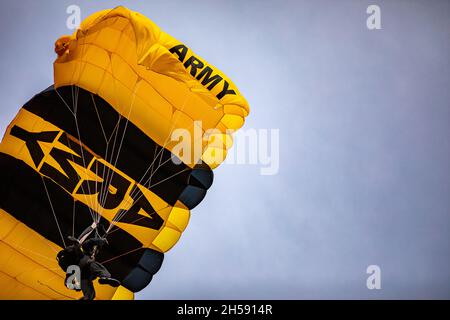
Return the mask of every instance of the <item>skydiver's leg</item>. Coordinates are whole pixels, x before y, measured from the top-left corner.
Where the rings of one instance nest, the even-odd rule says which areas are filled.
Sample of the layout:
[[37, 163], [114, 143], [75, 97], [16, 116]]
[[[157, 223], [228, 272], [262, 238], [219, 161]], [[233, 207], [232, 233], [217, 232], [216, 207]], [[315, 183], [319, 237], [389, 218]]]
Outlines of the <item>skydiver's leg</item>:
[[83, 293], [83, 297], [79, 300], [92, 300], [95, 298], [96, 292], [95, 294], [95, 289], [93, 285], [93, 280], [95, 279], [92, 274], [90, 270], [91, 270], [91, 266], [90, 265], [94, 262], [88, 262], [87, 265], [81, 268], [81, 279], [80, 283], [81, 289]]
[[94, 278], [99, 276], [99, 283], [102, 284], [107, 284], [116, 287], [120, 285], [120, 283], [118, 280], [111, 278], [111, 274], [110, 273], [102, 264], [97, 262], [93, 262], [90, 266], [91, 274], [92, 274]]
[[95, 261], [90, 264], [90, 272], [94, 279], [97, 277], [102, 278], [110, 278], [111, 276], [110, 272], [100, 263]]
[[79, 300], [93, 300], [95, 297], [95, 291], [92, 280], [88, 278], [82, 278], [81, 281], [81, 288], [83, 293], [83, 297]]

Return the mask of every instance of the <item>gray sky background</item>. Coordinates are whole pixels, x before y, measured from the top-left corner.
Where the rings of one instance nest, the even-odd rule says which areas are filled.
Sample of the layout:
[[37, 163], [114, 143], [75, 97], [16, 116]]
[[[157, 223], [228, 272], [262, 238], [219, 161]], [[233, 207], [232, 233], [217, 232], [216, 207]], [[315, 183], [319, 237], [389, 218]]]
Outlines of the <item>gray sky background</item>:
[[[193, 212], [190, 224], [177, 245], [166, 254], [163, 266], [150, 285], [136, 296], [140, 299], [247, 299], [450, 298], [450, 65], [450, 1], [343, 1], [86, 1], [2, 1], [0, 15], [0, 87], [1, 93], [0, 124], [2, 133], [24, 102], [52, 83], [53, 43], [60, 35], [71, 33], [65, 26], [67, 5], [79, 4], [83, 19], [95, 11], [122, 4], [149, 17], [164, 30], [185, 43], [199, 55], [225, 72], [236, 84], [249, 102], [252, 110], [244, 128], [280, 128], [280, 169], [278, 175], [262, 176], [257, 165], [224, 165], [215, 170], [215, 181], [206, 198]], [[369, 31], [366, 27], [366, 7], [374, 3], [381, 7], [382, 30]], [[380, 265], [382, 274], [382, 290], [366, 289], [366, 267], [372, 264]]]

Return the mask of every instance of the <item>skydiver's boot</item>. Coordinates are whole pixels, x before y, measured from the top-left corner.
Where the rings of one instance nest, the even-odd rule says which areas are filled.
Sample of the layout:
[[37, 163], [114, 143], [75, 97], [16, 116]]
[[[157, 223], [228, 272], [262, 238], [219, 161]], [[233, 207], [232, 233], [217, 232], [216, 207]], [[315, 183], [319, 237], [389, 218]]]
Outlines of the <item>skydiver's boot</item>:
[[105, 277], [100, 277], [98, 281], [101, 284], [107, 284], [113, 287], [117, 287], [120, 286], [120, 281], [117, 280], [113, 278]]

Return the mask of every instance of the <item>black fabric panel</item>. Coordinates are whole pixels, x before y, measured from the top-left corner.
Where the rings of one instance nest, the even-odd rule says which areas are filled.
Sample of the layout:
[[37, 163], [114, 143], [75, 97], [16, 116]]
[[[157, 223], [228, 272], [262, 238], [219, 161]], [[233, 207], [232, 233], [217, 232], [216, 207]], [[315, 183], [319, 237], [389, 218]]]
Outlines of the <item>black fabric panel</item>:
[[142, 255], [140, 260], [139, 263], [139, 267], [140, 267], [148, 272], [152, 274], [156, 274], [159, 270], [163, 262], [164, 258], [164, 254], [160, 252], [150, 249], [146, 249]]
[[151, 282], [153, 275], [148, 272], [145, 270], [139, 267], [137, 267], [131, 271], [127, 277], [123, 280], [122, 285], [123, 285], [130, 290], [134, 292], [137, 292], [142, 290], [143, 289]]
[[[41, 176], [22, 161], [0, 152], [0, 207], [20, 221], [49, 240], [64, 248], [64, 245], [55, 220]], [[108, 235], [109, 245], [103, 248], [96, 258], [100, 262], [108, 261], [104, 264], [114, 277], [122, 281], [137, 266], [146, 250], [138, 240], [123, 230], [116, 226], [116, 230]], [[45, 184], [52, 202], [62, 234], [66, 240], [68, 235], [72, 235], [73, 213], [73, 198], [58, 185], [51, 180], [44, 177]], [[75, 236], [79, 235], [84, 229], [92, 223], [92, 219], [88, 207], [81, 202], [75, 201]], [[109, 227], [109, 222], [101, 217], [101, 222], [105, 227]], [[135, 250], [127, 254], [124, 253]]]
[[193, 186], [187, 186], [183, 192], [180, 196], [180, 201], [184, 203], [187, 207], [192, 208], [196, 206], [202, 201], [206, 194], [206, 190], [205, 189]]
[[[171, 205], [174, 205], [189, 184], [191, 175], [196, 176], [196, 180], [202, 182], [198, 186], [207, 189], [211, 186], [213, 173], [207, 165], [203, 164], [194, 169], [190, 169], [183, 163], [176, 165], [171, 160], [171, 152], [159, 146], [132, 123], [127, 121], [105, 101], [98, 96], [75, 86], [66, 86], [55, 90], [50, 87], [34, 97], [24, 106], [25, 109], [45, 119], [81, 141], [98, 155], [124, 172], [133, 179], [145, 185], [161, 198]], [[203, 194], [201, 199], [189, 199], [185, 205], [191, 209], [203, 199]], [[78, 122], [78, 129], [72, 112], [76, 111]], [[153, 162], [154, 170], [148, 169]], [[122, 140], [122, 146], [119, 153], [119, 146]], [[110, 140], [108, 148], [106, 140]], [[158, 164], [162, 165], [156, 170]], [[114, 140], [116, 145], [113, 149]]]
[[200, 187], [206, 190], [210, 188], [213, 182], [213, 174], [209, 167], [207, 165], [203, 164], [204, 165], [197, 165], [194, 169], [189, 178], [189, 184], [195, 186]]
[[134, 292], [140, 291], [144, 288], [150, 283], [152, 279], [154, 274], [158, 272], [163, 262], [164, 258], [164, 254], [160, 252], [150, 249], [145, 249], [142, 255], [137, 267], [130, 272], [127, 277], [123, 280], [123, 284], [128, 288]]

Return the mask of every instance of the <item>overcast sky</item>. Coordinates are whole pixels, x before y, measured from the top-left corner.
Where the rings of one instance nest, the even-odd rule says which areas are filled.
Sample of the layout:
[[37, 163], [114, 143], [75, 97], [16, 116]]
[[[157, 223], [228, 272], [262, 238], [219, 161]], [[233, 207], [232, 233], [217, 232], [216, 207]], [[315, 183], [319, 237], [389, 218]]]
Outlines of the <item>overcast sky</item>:
[[[53, 82], [53, 43], [60, 35], [72, 32], [66, 28], [66, 7], [72, 4], [80, 5], [82, 19], [96, 11], [122, 4], [149, 17], [164, 30], [185, 43], [204, 59], [218, 67], [234, 81], [249, 102], [252, 111], [243, 129], [279, 129], [279, 173], [271, 176], [261, 175], [259, 165], [224, 165], [215, 170], [215, 181], [206, 198], [193, 212], [190, 224], [177, 245], [166, 254], [163, 266], [150, 285], [135, 296], [139, 299], [209, 299], [432, 298], [450, 298], [450, 65], [450, 1], [349, 1], [210, 1], [22, 1], [2, 1], [0, 13], [0, 87], [1, 93], [0, 124], [2, 133], [24, 102]], [[381, 269], [381, 290], [367, 290], [366, 267], [377, 264]], [[381, 7], [381, 30], [368, 30], [366, 9], [372, 3]]]

